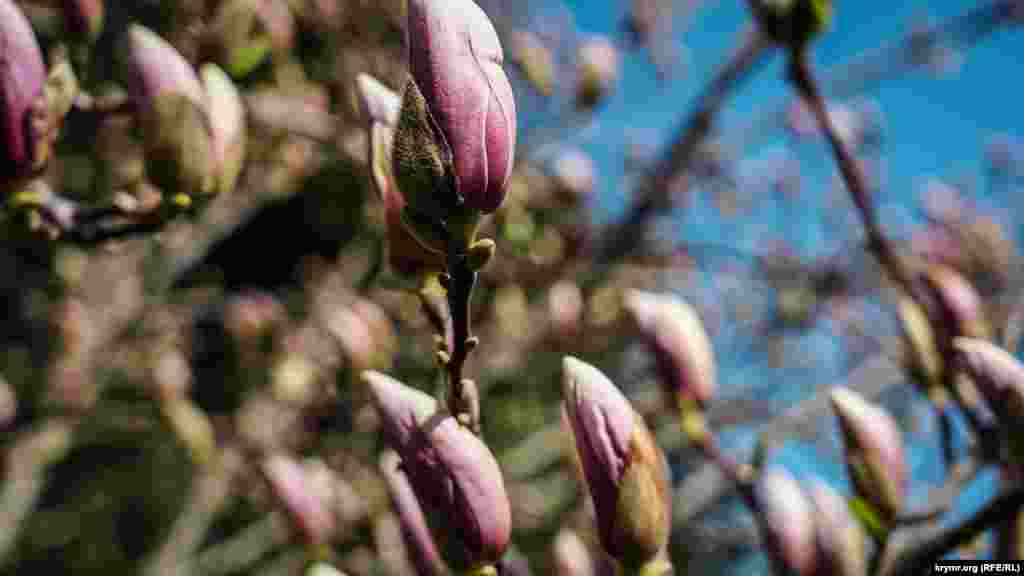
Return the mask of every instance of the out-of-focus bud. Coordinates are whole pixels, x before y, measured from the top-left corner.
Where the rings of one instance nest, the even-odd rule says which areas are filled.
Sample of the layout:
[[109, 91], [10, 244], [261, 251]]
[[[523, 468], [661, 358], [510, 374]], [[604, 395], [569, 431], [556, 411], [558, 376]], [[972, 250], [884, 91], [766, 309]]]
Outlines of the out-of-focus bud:
[[815, 484], [811, 491], [811, 497], [817, 515], [815, 519], [819, 568], [817, 573], [838, 576], [863, 576], [867, 574], [866, 553], [866, 535], [858, 522], [854, 519], [844, 498], [827, 485], [819, 482]]
[[1024, 365], [1006, 350], [988, 341], [975, 338], [960, 337], [953, 340], [953, 345], [956, 355], [955, 361], [958, 368], [966, 371], [972, 378], [993, 411], [1002, 418], [1024, 418]]
[[237, 88], [227, 75], [213, 63], [202, 66], [200, 73], [206, 96], [206, 107], [210, 122], [211, 142], [217, 193], [227, 193], [234, 189], [244, 163], [246, 138], [246, 127], [245, 108]]
[[555, 576], [594, 576], [595, 570], [593, 560], [589, 550], [586, 545], [576, 532], [570, 529], [562, 528], [556, 536], [552, 544], [552, 553]]
[[908, 479], [906, 462], [902, 437], [897, 423], [890, 414], [878, 406], [867, 402], [859, 394], [841, 386], [830, 393], [830, 401], [839, 421], [844, 440], [848, 472], [859, 496], [874, 506], [881, 516], [881, 520], [889, 524], [902, 510], [906, 498]]
[[305, 539], [306, 543], [312, 546], [322, 545], [330, 540], [336, 528], [336, 519], [332, 513], [332, 496], [330, 487], [318, 482], [314, 482], [309, 470], [300, 463], [285, 454], [274, 454], [263, 460], [261, 467], [273, 492]]
[[188, 399], [184, 398], [176, 398], [164, 402], [161, 407], [162, 413], [171, 428], [187, 448], [194, 463], [198, 465], [204, 465], [210, 462], [216, 452], [216, 440], [213, 426], [205, 412]]
[[420, 504], [405, 474], [401, 469], [401, 459], [395, 452], [386, 452], [381, 458], [380, 467], [384, 475], [393, 505], [398, 515], [402, 534], [411, 553], [409, 557], [419, 576], [442, 576], [448, 572], [432, 537]]
[[672, 397], [679, 401], [693, 401], [703, 407], [712, 397], [716, 388], [716, 373], [712, 345], [701, 321], [690, 305], [677, 296], [668, 294], [663, 295], [631, 289], [625, 296], [624, 305], [653, 349], [661, 379]]
[[604, 36], [594, 36], [584, 41], [579, 45], [577, 56], [577, 72], [575, 96], [576, 106], [582, 110], [591, 110], [601, 103], [610, 95], [618, 80], [620, 70], [620, 59], [618, 51], [612, 41]]
[[498, 462], [483, 441], [449, 414], [439, 410], [433, 397], [378, 372], [368, 371], [362, 374], [382, 418], [383, 429], [392, 446], [401, 458], [403, 471], [430, 520], [434, 535], [450, 565], [456, 570], [479, 569], [494, 565], [503, 554], [509, 542], [511, 530], [511, 509]]
[[283, 54], [290, 50], [294, 42], [294, 19], [287, 3], [280, 0], [232, 0], [221, 3], [213, 19], [210, 34], [217, 53], [216, 59], [232, 77], [238, 78], [246, 76], [262, 64], [273, 53]]
[[168, 194], [189, 196], [211, 193], [215, 187], [210, 130], [205, 108], [206, 97], [198, 78], [189, 63], [168, 43], [150, 30], [138, 25], [131, 25], [127, 34], [128, 88], [139, 112], [147, 158], [147, 173], [152, 181]]
[[942, 382], [943, 361], [938, 349], [934, 328], [920, 304], [908, 296], [903, 296], [899, 298], [898, 309], [901, 330], [907, 346], [911, 348], [912, 369], [915, 373], [914, 383], [921, 389], [938, 408], [943, 408], [948, 400], [948, 392]]
[[582, 322], [584, 303], [582, 292], [578, 285], [568, 280], [562, 280], [551, 286], [548, 292], [547, 300], [548, 316], [551, 321], [552, 330], [559, 339], [567, 340], [579, 334]]
[[805, 576], [815, 575], [818, 562], [816, 542], [814, 510], [804, 490], [784, 469], [771, 469], [761, 475], [755, 487], [756, 498], [763, 517], [762, 526], [766, 551], [777, 565], [785, 568], [784, 573]]
[[463, 207], [483, 213], [493, 212], [501, 204], [512, 168], [516, 136], [516, 110], [512, 89], [502, 67], [503, 53], [496, 31], [485, 13], [471, 0], [451, 0], [447, 2], [412, 0], [408, 4], [408, 42], [411, 79], [407, 87], [394, 144], [395, 175], [402, 193], [415, 211], [442, 220], [454, 209]]
[[2, 376], [0, 376], [0, 431], [6, 430], [9, 425], [13, 423], [17, 415], [17, 396], [14, 390]]
[[924, 276], [926, 283], [934, 293], [936, 302], [942, 316], [940, 324], [948, 328], [951, 332], [950, 336], [963, 336], [986, 339], [990, 337], [991, 331], [985, 316], [984, 307], [980, 297], [974, 288], [963, 276], [953, 269], [944, 265], [936, 264], [929, 267]]
[[557, 190], [564, 200], [574, 206], [592, 195], [596, 180], [594, 164], [590, 156], [581, 150], [574, 148], [561, 153], [554, 162], [553, 173]]
[[757, 0], [751, 3], [755, 15], [764, 34], [774, 41], [785, 45], [793, 49], [801, 49], [817, 36], [827, 30], [831, 23], [833, 12], [832, 0]]
[[3, 47], [3, 60], [0, 64], [0, 102], [3, 106], [1, 118], [4, 143], [4, 156], [0, 161], [3, 171], [0, 180], [9, 181], [23, 177], [41, 168], [46, 158], [36, 143], [40, 139], [35, 128], [41, 118], [45, 116], [45, 102], [43, 98], [43, 89], [46, 73], [40, 49], [28, 20], [12, 0], [0, 0], [0, 43]]
[[670, 481], [664, 456], [642, 418], [613, 383], [596, 368], [573, 357], [563, 359], [563, 393], [567, 418], [572, 428], [583, 473], [594, 504], [601, 545], [629, 571], [659, 563], [669, 536], [671, 513]]
[[105, 13], [104, 0], [62, 0], [62, 7], [65, 30], [73, 37], [83, 39], [90, 43], [95, 41], [102, 31]]
[[551, 50], [541, 40], [537, 35], [529, 31], [516, 30], [509, 35], [510, 62], [518, 67], [531, 87], [543, 96], [552, 96], [555, 80], [555, 64]]

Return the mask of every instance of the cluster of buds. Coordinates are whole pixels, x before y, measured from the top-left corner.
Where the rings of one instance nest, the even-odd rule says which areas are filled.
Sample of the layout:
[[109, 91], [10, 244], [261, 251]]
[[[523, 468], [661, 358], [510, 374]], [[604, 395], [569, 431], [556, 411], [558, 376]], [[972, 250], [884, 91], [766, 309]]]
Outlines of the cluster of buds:
[[227, 76], [213, 64], [206, 64], [202, 69], [202, 82], [192, 67], [176, 49], [158, 35], [140, 25], [134, 25], [128, 30], [126, 43], [129, 92], [137, 108], [146, 151], [148, 176], [152, 182], [170, 195], [178, 205], [189, 206], [195, 197], [228, 192], [233, 188], [242, 167], [244, 157], [245, 127], [244, 107], [236, 88]]
[[663, 574], [670, 569], [664, 557], [671, 527], [671, 483], [665, 458], [646, 424], [619, 389], [598, 369], [573, 357], [566, 357], [563, 362], [563, 390], [565, 414], [574, 437], [581, 470], [593, 501], [600, 540], [603, 547], [629, 573], [656, 575]]

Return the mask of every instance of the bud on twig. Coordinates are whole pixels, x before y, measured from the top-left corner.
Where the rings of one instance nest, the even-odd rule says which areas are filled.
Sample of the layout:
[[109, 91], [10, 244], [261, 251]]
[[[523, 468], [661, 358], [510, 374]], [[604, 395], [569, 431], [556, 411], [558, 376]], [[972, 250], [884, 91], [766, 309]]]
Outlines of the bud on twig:
[[591, 110], [601, 103], [609, 96], [618, 80], [620, 64], [618, 50], [609, 38], [602, 36], [596, 36], [583, 41], [578, 48], [577, 59], [577, 71], [575, 99], [576, 105], [580, 110]]
[[858, 494], [877, 509], [883, 522], [891, 523], [902, 510], [906, 498], [908, 477], [902, 437], [896, 421], [880, 407], [867, 402], [858, 394], [846, 388], [835, 388], [830, 395], [832, 406], [838, 418], [845, 443], [848, 472]]
[[670, 484], [665, 458], [642, 418], [610, 380], [596, 368], [572, 357], [563, 359], [563, 394], [567, 417], [573, 432], [583, 474], [594, 504], [600, 538], [604, 549], [630, 571], [657, 562], [668, 541], [671, 515]]
[[408, 42], [411, 79], [407, 87], [394, 144], [395, 173], [401, 191], [413, 209], [422, 214], [446, 221], [451, 210], [462, 206], [483, 213], [493, 212], [501, 204], [512, 167], [516, 136], [516, 110], [511, 87], [502, 67], [503, 53], [496, 31], [485, 13], [471, 0], [450, 0], [446, 2], [411, 0], [408, 6]]
[[434, 398], [378, 372], [366, 371], [363, 377], [381, 414], [385, 434], [402, 460], [402, 468], [419, 501], [429, 516], [435, 537], [440, 544], [447, 561], [454, 569], [465, 570], [491, 566], [502, 556], [509, 542], [511, 529], [511, 508], [497, 461], [483, 441], [446, 412], [439, 410]]
[[694, 401], [702, 407], [713, 397], [716, 386], [716, 373], [712, 345], [700, 319], [690, 305], [675, 295], [664, 295], [636, 290], [626, 293], [624, 304], [653, 350], [661, 379], [671, 395], [679, 401]]
[[816, 483], [810, 492], [816, 515], [816, 531], [819, 569], [817, 573], [838, 576], [863, 576], [867, 573], [866, 550], [866, 534], [850, 513], [846, 500], [826, 484]]

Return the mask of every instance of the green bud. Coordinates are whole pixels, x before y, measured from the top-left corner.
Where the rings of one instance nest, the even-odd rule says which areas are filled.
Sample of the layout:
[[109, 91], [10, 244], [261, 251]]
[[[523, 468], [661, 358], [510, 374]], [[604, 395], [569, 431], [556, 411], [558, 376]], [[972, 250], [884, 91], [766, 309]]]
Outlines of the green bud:
[[764, 34], [774, 41], [795, 50], [801, 50], [812, 40], [826, 30], [831, 24], [833, 9], [831, 0], [757, 0], [752, 3], [755, 15]]
[[428, 108], [426, 100], [414, 81], [410, 79], [407, 84], [393, 140], [392, 158], [394, 175], [399, 189], [412, 209], [435, 220], [444, 221], [452, 209], [460, 203], [454, 182], [452, 151]]

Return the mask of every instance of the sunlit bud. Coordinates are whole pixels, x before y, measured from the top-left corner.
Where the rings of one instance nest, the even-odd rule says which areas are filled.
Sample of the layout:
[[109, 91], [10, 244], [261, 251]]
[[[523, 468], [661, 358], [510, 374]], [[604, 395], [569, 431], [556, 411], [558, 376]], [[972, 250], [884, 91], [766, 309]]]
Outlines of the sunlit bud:
[[512, 168], [516, 136], [516, 109], [511, 87], [502, 67], [503, 53], [496, 31], [485, 13], [471, 0], [451, 0], [447, 2], [411, 0], [408, 4], [408, 42], [411, 79], [407, 86], [393, 150], [396, 180], [407, 201], [419, 213], [443, 220], [455, 209], [463, 207], [485, 213], [493, 212], [501, 204]]
[[102, 31], [104, 21], [105, 9], [103, 0], [62, 0], [62, 7], [64, 19], [65, 30], [74, 37], [81, 38], [93, 43], [99, 36]]
[[559, 155], [554, 163], [553, 172], [557, 189], [565, 200], [574, 205], [588, 198], [592, 194], [596, 180], [594, 164], [590, 156], [581, 150], [573, 148], [566, 151]]
[[692, 400], [703, 406], [710, 400], [716, 390], [716, 372], [712, 345], [700, 319], [690, 305], [677, 296], [669, 294], [657, 294], [633, 289], [626, 294], [624, 304], [652, 349], [656, 360], [661, 379], [674, 398], [682, 400]]
[[908, 296], [901, 296], [898, 303], [898, 313], [901, 331], [907, 346], [910, 348], [910, 358], [913, 362], [912, 368], [915, 373], [914, 383], [940, 408], [944, 407], [948, 399], [948, 394], [941, 380], [943, 365], [943, 361], [938, 349], [935, 332], [932, 323], [919, 303]]
[[40, 49], [29, 22], [13, 0], [0, 0], [0, 43], [3, 47], [3, 60], [0, 64], [0, 101], [3, 107], [1, 116], [4, 144], [4, 156], [1, 160], [3, 172], [0, 179], [7, 181], [25, 176], [41, 168], [45, 158], [40, 156], [36, 147], [40, 136], [34, 128], [39, 118], [45, 115], [45, 102], [42, 97], [46, 73]]
[[563, 395], [567, 418], [572, 428], [583, 474], [593, 500], [601, 543], [607, 552], [622, 563], [628, 571], [657, 562], [667, 543], [671, 519], [670, 482], [664, 456], [642, 418], [613, 383], [596, 368], [572, 357], [563, 359]]
[[381, 459], [380, 467], [385, 478], [391, 499], [398, 516], [402, 534], [410, 553], [410, 559], [416, 570], [418, 576], [442, 576], [448, 572], [432, 537], [425, 516], [418, 500], [404, 472], [400, 468], [401, 458], [395, 452], [386, 452]]
[[801, 576], [809, 576], [816, 573], [817, 557], [814, 511], [811, 503], [801, 486], [784, 469], [771, 469], [761, 474], [755, 489], [760, 512], [763, 516], [762, 526], [765, 548], [775, 563], [785, 568], [785, 572]]
[[510, 61], [520, 69], [524, 77], [533, 89], [543, 96], [550, 96], [553, 92], [555, 80], [555, 64], [551, 50], [533, 32], [517, 30], [509, 34], [509, 41]]
[[994, 412], [1002, 417], [1020, 418], [1024, 416], [1024, 365], [1005, 349], [985, 340], [973, 338], [960, 337], [953, 340], [953, 346], [956, 353], [955, 361], [960, 369], [965, 370], [973, 379], [978, 389], [983, 395]]
[[336, 528], [336, 519], [332, 512], [332, 495], [329, 487], [312, 481], [312, 477], [307, 468], [287, 455], [275, 454], [264, 459], [261, 466], [273, 492], [305, 539], [307, 544], [318, 545], [325, 543], [331, 538]]
[[830, 394], [831, 405], [838, 418], [844, 439], [848, 472], [859, 496], [873, 505], [882, 516], [883, 521], [891, 521], [902, 510], [906, 497], [908, 480], [902, 435], [894, 418], [880, 407], [867, 402], [858, 394], [846, 388], [836, 388]]
[[947, 326], [953, 336], [964, 336], [976, 338], [989, 338], [991, 333], [985, 316], [984, 307], [980, 297], [974, 288], [961, 274], [949, 267], [937, 264], [929, 267], [923, 278], [936, 296], [935, 300], [942, 315], [941, 324]]
[[201, 68], [200, 73], [206, 96], [206, 107], [209, 115], [214, 168], [218, 194], [233, 191], [244, 162], [246, 138], [246, 126], [245, 109], [237, 88], [227, 75], [214, 64], [206, 64]]
[[826, 30], [831, 24], [833, 9], [831, 0], [757, 0], [751, 4], [763, 33], [773, 40], [794, 49], [802, 49], [807, 43]]
[[151, 180], [167, 193], [188, 195], [211, 193], [215, 187], [211, 135], [205, 108], [206, 97], [198, 78], [191, 66], [170, 44], [146, 28], [133, 23], [127, 33], [128, 90], [138, 109], [147, 157], [147, 172]]
[[584, 301], [582, 293], [578, 285], [568, 280], [563, 280], [552, 285], [548, 292], [547, 301], [548, 316], [551, 322], [553, 332], [558, 338], [567, 339], [579, 333], [581, 325], [584, 306]]
[[620, 69], [620, 57], [617, 49], [609, 38], [602, 36], [594, 36], [584, 41], [578, 46], [577, 61], [575, 101], [578, 108], [585, 110], [592, 109], [601, 103], [611, 94], [618, 80]]
[[378, 372], [363, 372], [363, 378], [381, 415], [384, 432], [401, 459], [403, 471], [430, 520], [434, 536], [447, 561], [454, 569], [463, 570], [491, 566], [502, 556], [509, 542], [511, 529], [511, 508], [497, 461], [481, 439], [446, 412], [440, 411], [432, 397]]
[[816, 514], [815, 518], [819, 567], [817, 573], [838, 576], [863, 576], [867, 573], [866, 554], [866, 535], [861, 526], [850, 513], [846, 500], [826, 484], [816, 483], [811, 490], [811, 496]]

